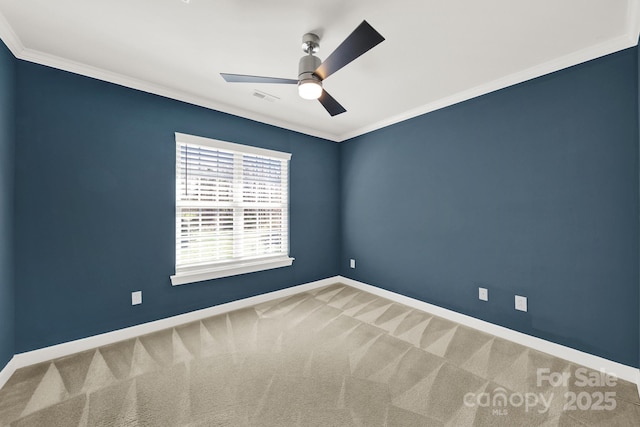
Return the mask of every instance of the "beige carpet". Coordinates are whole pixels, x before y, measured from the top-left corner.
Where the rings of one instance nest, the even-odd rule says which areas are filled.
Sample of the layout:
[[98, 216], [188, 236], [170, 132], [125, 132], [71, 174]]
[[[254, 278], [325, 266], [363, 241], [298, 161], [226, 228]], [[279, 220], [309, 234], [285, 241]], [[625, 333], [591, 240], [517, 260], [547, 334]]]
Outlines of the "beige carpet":
[[477, 426], [640, 426], [640, 403], [635, 385], [624, 381], [586, 386], [583, 379], [599, 377], [596, 373], [548, 355], [340, 284], [335, 285], [219, 316], [18, 370], [0, 392], [0, 426], [22, 427], [89, 426]]

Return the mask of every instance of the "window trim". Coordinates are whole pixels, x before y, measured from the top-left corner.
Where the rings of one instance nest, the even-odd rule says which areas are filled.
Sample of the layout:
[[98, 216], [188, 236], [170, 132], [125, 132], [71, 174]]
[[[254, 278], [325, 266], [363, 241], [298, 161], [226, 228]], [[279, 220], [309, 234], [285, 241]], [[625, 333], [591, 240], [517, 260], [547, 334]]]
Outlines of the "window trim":
[[[180, 285], [219, 278], [283, 267], [292, 265], [294, 259], [287, 254], [274, 256], [232, 261], [188, 268], [176, 269], [176, 273], [170, 276], [172, 286]], [[180, 144], [195, 144], [223, 150], [227, 150], [244, 154], [269, 157], [287, 161], [291, 160], [291, 154], [252, 146], [223, 141], [175, 132], [175, 139], [176, 147]], [[176, 202], [174, 220], [176, 219], [178, 207]], [[289, 239], [290, 232], [288, 223], [287, 239]], [[290, 210], [290, 204], [288, 199], [286, 208]], [[287, 183], [290, 190], [290, 182], [287, 176]], [[174, 240], [178, 231], [174, 229]], [[290, 251], [290, 241], [287, 246]]]
[[247, 260], [246, 262], [236, 262], [229, 265], [203, 269], [204, 268], [197, 269], [192, 271], [186, 270], [171, 276], [172, 286], [176, 286], [191, 283], [255, 272], [283, 267], [292, 265], [295, 258], [287, 257], [275, 257], [268, 259]]

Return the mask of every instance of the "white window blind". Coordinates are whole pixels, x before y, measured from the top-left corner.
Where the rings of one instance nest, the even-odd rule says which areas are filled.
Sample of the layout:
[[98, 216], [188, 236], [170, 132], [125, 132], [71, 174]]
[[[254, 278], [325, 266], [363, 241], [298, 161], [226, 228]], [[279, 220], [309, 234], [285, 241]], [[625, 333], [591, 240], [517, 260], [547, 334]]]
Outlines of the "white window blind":
[[288, 166], [291, 154], [188, 135], [176, 133], [176, 274], [170, 278], [175, 285], [290, 265], [294, 259], [289, 257], [289, 239]]

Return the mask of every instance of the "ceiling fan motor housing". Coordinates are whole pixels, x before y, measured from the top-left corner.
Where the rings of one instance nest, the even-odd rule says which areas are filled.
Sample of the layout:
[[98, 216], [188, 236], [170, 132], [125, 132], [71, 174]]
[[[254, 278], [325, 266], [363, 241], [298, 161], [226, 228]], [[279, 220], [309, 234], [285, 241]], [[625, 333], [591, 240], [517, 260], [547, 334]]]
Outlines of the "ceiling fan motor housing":
[[302, 49], [307, 54], [300, 59], [299, 64], [299, 71], [298, 75], [299, 85], [306, 83], [314, 83], [321, 86], [321, 79], [312, 73], [320, 66], [321, 60], [312, 54], [319, 52], [319, 38], [316, 34], [308, 33], [302, 36]]
[[299, 64], [298, 87], [299, 95], [305, 99], [318, 99], [322, 93], [322, 82], [320, 78], [313, 73], [319, 67], [321, 63], [320, 59], [310, 54], [301, 58]]
[[320, 82], [320, 79], [314, 75], [315, 70], [321, 65], [321, 61], [318, 57], [311, 55], [305, 55], [300, 59], [299, 64], [299, 71], [298, 78], [300, 81], [312, 79], [317, 82]]

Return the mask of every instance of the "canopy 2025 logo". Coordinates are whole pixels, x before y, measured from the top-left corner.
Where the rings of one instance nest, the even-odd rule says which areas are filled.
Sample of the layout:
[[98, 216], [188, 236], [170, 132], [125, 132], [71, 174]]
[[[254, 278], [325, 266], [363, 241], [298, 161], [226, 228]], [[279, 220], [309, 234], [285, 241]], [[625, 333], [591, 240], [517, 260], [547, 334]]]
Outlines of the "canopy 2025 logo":
[[614, 410], [617, 406], [616, 395], [615, 391], [589, 391], [585, 388], [597, 387], [601, 389], [605, 387], [613, 388], [617, 385], [618, 377], [601, 371], [593, 371], [586, 368], [579, 368], [575, 370], [573, 378], [571, 372], [553, 372], [548, 368], [537, 368], [536, 385], [546, 391], [537, 393], [529, 392], [524, 393], [514, 392], [507, 394], [507, 390], [501, 387], [496, 388], [493, 392], [467, 393], [463, 399], [465, 406], [490, 408], [493, 415], [503, 416], [508, 414], [508, 407], [524, 407], [526, 413], [535, 409], [539, 413], [545, 413], [549, 411], [555, 396], [554, 391], [548, 392], [547, 387], [583, 388], [583, 391], [564, 391], [564, 411], [587, 410], [603, 411], [608, 410]]
[[[590, 391], [584, 390], [579, 392], [571, 391], [564, 392], [566, 402], [563, 409], [566, 411], [585, 410], [594, 410], [598, 411], [609, 410], [614, 410], [617, 406], [616, 395], [615, 391]], [[618, 378], [614, 375], [608, 374], [603, 371], [593, 371], [586, 368], [577, 368], [573, 380], [573, 386], [579, 388], [598, 387], [600, 388], [607, 387], [614, 388], [617, 384]], [[537, 386], [541, 387], [547, 384], [553, 387], [568, 387], [572, 378], [570, 372], [552, 372], [547, 368], [539, 368], [537, 371]]]

